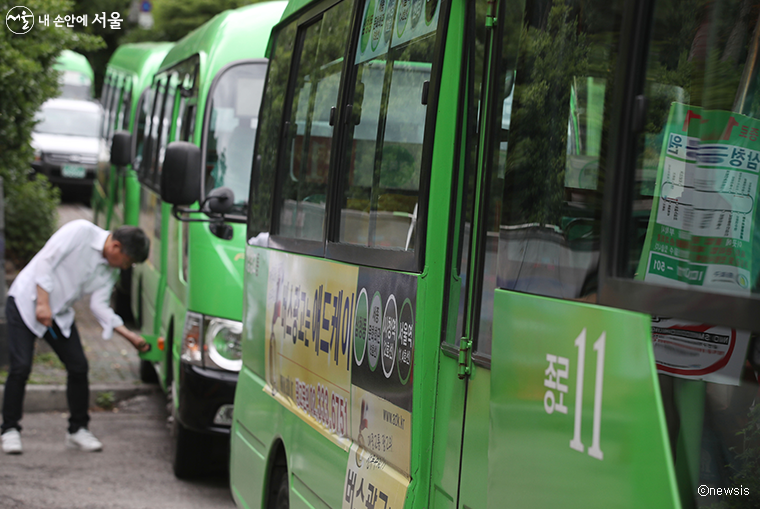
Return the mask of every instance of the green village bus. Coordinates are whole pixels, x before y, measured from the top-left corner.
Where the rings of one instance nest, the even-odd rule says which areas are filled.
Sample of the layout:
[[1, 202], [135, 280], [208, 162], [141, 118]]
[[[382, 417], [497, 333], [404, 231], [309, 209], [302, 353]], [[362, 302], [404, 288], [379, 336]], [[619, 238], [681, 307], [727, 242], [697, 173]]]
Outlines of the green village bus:
[[[112, 55], [107, 65], [101, 96], [104, 112], [104, 119], [101, 136], [109, 148], [115, 132], [142, 133], [149, 112], [148, 90], [154, 75], [173, 43], [146, 43], [123, 44]], [[93, 222], [104, 229], [111, 230], [122, 225], [137, 225], [139, 213], [139, 185], [136, 172], [130, 163], [121, 168], [107, 163], [99, 166], [92, 193], [91, 206], [93, 213]], [[134, 321], [131, 305], [131, 281], [132, 269], [122, 271], [114, 292], [115, 311], [125, 319]], [[141, 359], [140, 376], [143, 382], [156, 382], [156, 376], [151, 363]], [[142, 151], [142, 141], [137, 133], [130, 137], [129, 154]]]
[[[691, 1], [465, 0], [295, 0], [273, 31], [250, 180], [243, 308], [242, 361], [232, 415], [230, 481], [235, 504], [243, 508], [431, 508], [760, 507], [758, 372], [760, 368], [758, 290], [760, 231], [754, 227], [760, 154], [759, 33], [757, 4], [738, 0]], [[203, 171], [188, 148], [176, 143], [167, 148], [166, 180]], [[179, 190], [167, 199], [179, 207], [193, 201], [193, 190]]]
[[[203, 475], [217, 459], [226, 466], [235, 386], [242, 363], [240, 343], [247, 190], [261, 94], [267, 66], [265, 52], [271, 28], [281, 18], [286, 2], [267, 2], [223, 12], [180, 40], [166, 55], [155, 76], [146, 101], [149, 105], [143, 133], [136, 143], [143, 145], [134, 162], [139, 182], [139, 225], [152, 240], [148, 260], [132, 270], [132, 306], [144, 335], [154, 348], [141, 358], [152, 362], [160, 383], [172, 401], [175, 476], [185, 478]], [[167, 142], [178, 141], [194, 146], [203, 162], [203, 174], [161, 183]], [[171, 206], [160, 199], [162, 191], [180, 188], [194, 188], [196, 205], [174, 215]], [[229, 190], [223, 222], [215, 213], [218, 209], [207, 199], [219, 190]]]
[[53, 68], [61, 73], [59, 80], [61, 94], [61, 98], [85, 100], [92, 100], [93, 96], [93, 90], [94, 72], [89, 62], [85, 56], [79, 53], [69, 50], [62, 50], [54, 63]]
[[[118, 47], [108, 62], [101, 95], [105, 116], [101, 137], [110, 145], [114, 132], [122, 130], [131, 133], [142, 133], [147, 115], [147, 105], [148, 87], [152, 84], [153, 76], [169, 50], [173, 47], [174, 42], [125, 44]], [[93, 188], [92, 207], [94, 217], [93, 222], [105, 229], [112, 229], [124, 225], [137, 225], [139, 206], [139, 186], [136, 174], [130, 165], [124, 168], [118, 168], [108, 165], [100, 169], [97, 180]], [[141, 143], [132, 149], [141, 152]]]

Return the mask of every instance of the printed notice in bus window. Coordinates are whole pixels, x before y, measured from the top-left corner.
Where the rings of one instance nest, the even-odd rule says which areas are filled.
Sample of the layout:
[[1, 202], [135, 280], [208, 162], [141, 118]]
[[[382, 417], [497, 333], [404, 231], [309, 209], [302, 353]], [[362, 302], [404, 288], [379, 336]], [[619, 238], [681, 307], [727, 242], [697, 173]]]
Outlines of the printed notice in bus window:
[[727, 385], [740, 385], [740, 378], [749, 341], [750, 333], [725, 327], [696, 324], [675, 319], [654, 317], [652, 323], [653, 350], [655, 355], [658, 372], [681, 378], [702, 380]]
[[760, 164], [759, 121], [745, 116], [724, 111], [714, 111], [673, 103], [666, 128], [657, 176], [653, 207], [637, 277], [654, 283], [687, 287], [694, 286], [740, 294], [749, 294], [751, 285], [753, 222]]
[[[673, 102], [665, 129], [652, 207], [643, 250], [636, 277], [652, 283], [681, 287], [700, 287], [714, 291], [749, 295], [751, 291], [754, 224], [760, 156], [760, 121], [728, 111], [708, 110]], [[749, 337], [747, 332], [657, 317], [653, 322], [654, 349], [659, 372], [674, 376], [737, 385]]]

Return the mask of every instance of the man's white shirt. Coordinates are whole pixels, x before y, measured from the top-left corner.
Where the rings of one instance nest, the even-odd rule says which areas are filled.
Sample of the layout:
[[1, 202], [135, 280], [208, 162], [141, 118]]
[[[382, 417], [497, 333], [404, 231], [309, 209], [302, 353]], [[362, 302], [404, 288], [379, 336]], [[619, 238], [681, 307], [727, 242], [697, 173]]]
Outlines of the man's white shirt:
[[48, 292], [53, 319], [65, 337], [69, 338], [75, 315], [72, 305], [85, 294], [91, 294], [90, 308], [103, 329], [102, 339], [110, 339], [115, 328], [123, 324], [123, 320], [110, 308], [110, 296], [120, 270], [110, 266], [102, 253], [109, 233], [86, 220], [74, 220], [61, 227], [18, 275], [9, 290], [8, 295], [14, 297], [17, 308], [26, 326], [40, 338], [48, 328], [36, 320], [37, 285]]

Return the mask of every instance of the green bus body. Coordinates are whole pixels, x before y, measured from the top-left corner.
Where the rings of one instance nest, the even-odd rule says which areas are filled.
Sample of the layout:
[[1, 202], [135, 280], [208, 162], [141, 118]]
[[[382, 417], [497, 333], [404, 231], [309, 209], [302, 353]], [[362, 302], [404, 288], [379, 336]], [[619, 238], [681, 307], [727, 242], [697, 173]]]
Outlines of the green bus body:
[[63, 50], [57, 58], [54, 65], [54, 69], [61, 72], [60, 82], [62, 98], [89, 100], [93, 98], [93, 90], [94, 72], [89, 62], [85, 56], [79, 53], [69, 50]]
[[[109, 142], [114, 132], [121, 130], [134, 133], [136, 129], [137, 113], [145, 98], [145, 92], [152, 82], [154, 75], [173, 43], [135, 43], [122, 45], [114, 52], [107, 66], [101, 98], [106, 113], [102, 137]], [[139, 183], [131, 165], [120, 170], [110, 165], [100, 169], [93, 191], [92, 204], [94, 222], [105, 229], [112, 229], [124, 225], [137, 225], [139, 208]]]
[[[176, 43], [161, 63], [153, 81], [144, 131], [136, 134], [143, 148], [135, 162], [139, 183], [139, 225], [149, 235], [152, 247], [147, 262], [135, 268], [132, 280], [133, 310], [147, 339], [155, 345], [150, 354], [141, 356], [152, 363], [161, 384], [173, 401], [176, 448], [174, 471], [179, 478], [202, 474], [208, 461], [203, 449], [218, 437], [228, 438], [230, 417], [240, 360], [233, 341], [240, 334], [242, 311], [242, 289], [245, 235], [245, 211], [242, 205], [247, 197], [247, 184], [236, 180], [235, 174], [248, 179], [254, 136], [241, 136], [254, 128], [261, 86], [266, 70], [265, 52], [271, 27], [279, 21], [285, 2], [266, 2], [221, 13]], [[222, 227], [197, 210], [198, 205], [180, 221], [173, 214], [171, 205], [161, 201], [161, 172], [167, 143], [174, 141], [190, 142], [201, 149], [203, 164], [201, 182], [196, 183], [204, 197], [215, 187], [228, 186], [237, 194], [236, 204]]]
[[230, 485], [237, 507], [352, 508], [757, 507], [760, 344], [756, 339], [760, 236], [755, 198], [760, 171], [760, 116], [756, 70], [760, 52], [750, 30], [736, 31], [746, 13], [730, 0], [690, 7], [667, 0], [648, 2], [512, 1], [292, 0], [272, 34], [250, 185], [243, 307], [242, 358], [231, 431]]

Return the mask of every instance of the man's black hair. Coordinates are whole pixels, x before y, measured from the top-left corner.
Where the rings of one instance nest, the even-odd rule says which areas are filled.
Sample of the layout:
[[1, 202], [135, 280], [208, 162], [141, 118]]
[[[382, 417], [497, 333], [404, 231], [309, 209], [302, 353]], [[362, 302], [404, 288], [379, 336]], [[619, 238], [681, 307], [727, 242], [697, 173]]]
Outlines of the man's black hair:
[[112, 239], [120, 242], [122, 251], [126, 255], [130, 257], [135, 263], [143, 263], [147, 258], [149, 253], [150, 241], [142, 229], [134, 226], [121, 226], [112, 232]]

